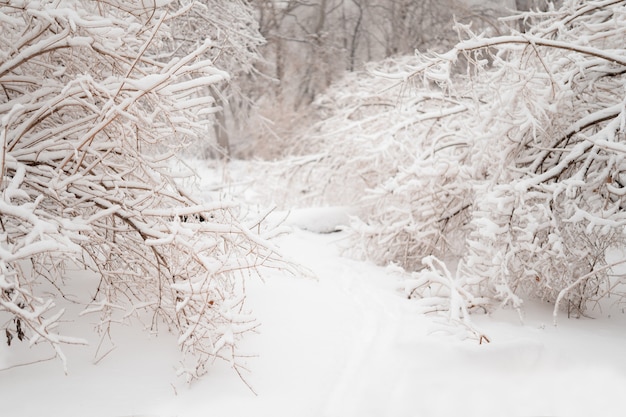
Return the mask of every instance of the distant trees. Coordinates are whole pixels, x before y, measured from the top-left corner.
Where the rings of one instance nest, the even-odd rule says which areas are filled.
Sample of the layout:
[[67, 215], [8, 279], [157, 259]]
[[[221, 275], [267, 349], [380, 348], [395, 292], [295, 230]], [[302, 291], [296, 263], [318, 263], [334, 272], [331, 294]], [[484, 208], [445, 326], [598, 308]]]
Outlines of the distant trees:
[[585, 314], [596, 302], [616, 293], [623, 297], [624, 278], [615, 267], [625, 261], [610, 252], [624, 247], [625, 195], [626, 116], [623, 90], [626, 86], [626, 54], [623, 42], [626, 29], [626, 1], [589, 2], [569, 0], [559, 10], [527, 12], [520, 17], [533, 24], [522, 33], [514, 29], [508, 34], [487, 37], [460, 26], [464, 39], [447, 52], [389, 59], [371, 67], [369, 72], [348, 75], [316, 103], [323, 121], [302, 136], [292, 165], [293, 181], [313, 200], [330, 204], [350, 203], [362, 209], [353, 226], [354, 240], [351, 246], [378, 263], [396, 263], [413, 272], [405, 290], [428, 312], [444, 312], [451, 321], [465, 324], [470, 334], [481, 340], [483, 336], [472, 327], [468, 313], [509, 305], [519, 309], [525, 297], [536, 297], [555, 304], [555, 316], [562, 309], [573, 315]]
[[261, 59], [257, 48], [265, 42], [259, 31], [253, 9], [241, 0], [224, 1], [220, 0], [195, 0], [190, 8], [190, 2], [176, 1], [167, 3], [170, 10], [188, 10], [184, 13], [178, 13], [178, 17], [172, 20], [168, 28], [171, 34], [163, 43], [164, 52], [174, 57], [184, 56], [192, 51], [206, 39], [211, 39], [211, 46], [205, 53], [205, 57], [215, 66], [229, 73], [229, 79], [205, 87], [202, 93], [214, 97], [216, 111], [214, 115], [213, 134], [205, 138], [191, 150], [187, 154], [208, 158], [226, 158], [230, 156], [232, 146], [235, 150], [239, 144], [239, 136], [245, 122], [251, 113], [250, 88], [245, 81], [254, 72], [254, 67]]
[[347, 71], [361, 71], [365, 63], [393, 56], [412, 54], [416, 51], [443, 51], [451, 47], [458, 40], [453, 21], [472, 21], [476, 28], [488, 27], [498, 31], [500, 24], [495, 18], [504, 12], [505, 6], [476, 4], [471, 6], [464, 0], [427, 1], [421, 0], [352, 0], [266, 1], [256, 0], [252, 2], [257, 12], [260, 31], [268, 42], [260, 49], [266, 62], [258, 67], [260, 72], [270, 77], [259, 84], [257, 78], [250, 86], [262, 114], [272, 121], [267, 132], [262, 125], [254, 127], [253, 137], [264, 131], [266, 140], [260, 140], [258, 151], [262, 152], [264, 147], [274, 148], [269, 152], [272, 158], [285, 144], [276, 145], [276, 135], [289, 138], [310, 119], [309, 104]]
[[[248, 45], [256, 43], [250, 12], [241, 2], [176, 3], [172, 2], [116, 1], [39, 2], [26, 0], [18, 2], [0, 1], [0, 147], [0, 324], [6, 342], [48, 343], [64, 362], [63, 343], [85, 343], [62, 322], [64, 311], [56, 303], [66, 294], [67, 270], [79, 268], [93, 272], [97, 280], [79, 302], [85, 304], [85, 311], [101, 314], [100, 331], [129, 315], [149, 316], [152, 328], [161, 323], [179, 333], [178, 343], [185, 357], [181, 371], [191, 379], [203, 373], [208, 360], [224, 358], [238, 370], [237, 340], [256, 325], [246, 310], [240, 273], [277, 260], [271, 248], [258, 233], [258, 224], [246, 225], [239, 218], [238, 205], [222, 201], [200, 202], [187, 193], [173, 177], [175, 154], [185, 147], [212, 134], [214, 114], [219, 111], [219, 97], [230, 76], [219, 64], [234, 72], [251, 64]], [[202, 26], [201, 38], [189, 36]]]
[[[404, 0], [317, 0], [313, 1], [253, 1], [258, 14], [260, 32], [268, 41], [263, 50], [269, 65], [267, 72], [278, 80], [284, 96], [296, 106], [312, 101], [317, 93], [321, 92], [345, 70], [353, 71], [362, 67], [363, 63], [382, 59], [390, 56], [412, 53], [416, 50], [444, 50], [455, 44], [456, 34], [453, 28], [454, 19], [466, 19], [476, 11], [476, 5], [472, 9], [463, 0], [430, 1]], [[480, 10], [485, 20], [491, 18], [484, 10]]]

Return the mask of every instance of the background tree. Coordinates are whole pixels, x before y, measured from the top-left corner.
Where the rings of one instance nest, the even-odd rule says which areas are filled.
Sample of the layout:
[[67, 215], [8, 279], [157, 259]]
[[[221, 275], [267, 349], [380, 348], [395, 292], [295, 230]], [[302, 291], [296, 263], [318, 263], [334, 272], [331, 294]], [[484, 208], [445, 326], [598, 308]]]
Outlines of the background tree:
[[247, 120], [254, 112], [248, 91], [243, 91], [248, 77], [256, 73], [254, 65], [261, 59], [257, 48], [265, 42], [259, 32], [253, 9], [240, 0], [229, 1], [211, 0], [193, 1], [193, 7], [188, 7], [186, 2], [177, 1], [170, 3], [169, 10], [189, 9], [186, 13], [180, 14], [170, 22], [169, 27], [171, 34], [168, 40], [164, 43], [164, 53], [179, 57], [188, 54], [206, 39], [211, 39], [212, 46], [206, 51], [206, 58], [230, 75], [228, 79], [208, 86], [201, 94], [212, 96], [215, 101], [216, 109], [213, 120], [214, 134], [206, 138], [199, 145], [186, 151], [195, 157], [214, 158], [230, 157], [231, 147], [235, 150], [241, 146], [241, 133]]
[[383, 60], [388, 57], [412, 54], [416, 51], [445, 51], [459, 39], [454, 27], [454, 20], [466, 22], [472, 21], [477, 31], [484, 27], [496, 32], [505, 24], [498, 23], [497, 18], [505, 12], [510, 5], [499, 2], [469, 2], [462, 0], [432, 1], [404, 0], [381, 1], [374, 0], [312, 0], [308, 1], [254, 1], [260, 30], [268, 43], [260, 49], [266, 61], [258, 70], [270, 78], [260, 84], [256, 82], [250, 86], [262, 115], [272, 124], [253, 123], [249, 134], [257, 139], [257, 154], [272, 157], [289, 152], [289, 138], [297, 137], [303, 128], [316, 119], [310, 104], [340, 78], [345, 71], [361, 71], [368, 62]]

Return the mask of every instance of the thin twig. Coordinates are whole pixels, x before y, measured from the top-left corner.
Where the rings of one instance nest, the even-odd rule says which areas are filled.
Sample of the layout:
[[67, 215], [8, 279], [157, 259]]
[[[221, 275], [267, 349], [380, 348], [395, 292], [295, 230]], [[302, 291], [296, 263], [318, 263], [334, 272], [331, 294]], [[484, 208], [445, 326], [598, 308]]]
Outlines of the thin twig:
[[49, 358], [36, 360], [29, 362], [17, 364], [3, 368], [0, 368], [0, 372], [5, 371], [24, 366], [28, 366], [43, 362], [46, 362], [54, 359], [58, 357], [57, 356], [56, 354]]
[[567, 293], [572, 289], [587, 279], [594, 275], [598, 273], [614, 267], [618, 265], [626, 263], [626, 259], [620, 261], [605, 265], [602, 267], [592, 271], [580, 277], [575, 281], [560, 291], [557, 297], [553, 311], [553, 323], [556, 327], [557, 323], [557, 317], [560, 303]]

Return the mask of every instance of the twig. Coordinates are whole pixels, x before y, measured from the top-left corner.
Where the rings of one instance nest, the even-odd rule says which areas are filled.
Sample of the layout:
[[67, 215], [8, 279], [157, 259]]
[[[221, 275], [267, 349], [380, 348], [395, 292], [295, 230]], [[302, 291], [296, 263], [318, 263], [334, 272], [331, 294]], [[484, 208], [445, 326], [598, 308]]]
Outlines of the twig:
[[575, 281], [571, 284], [561, 290], [555, 302], [555, 305], [553, 311], [553, 323], [556, 327], [557, 323], [557, 317], [560, 303], [565, 296], [570, 290], [578, 285], [590, 277], [598, 273], [624, 263], [626, 263], [626, 259], [620, 261], [605, 265], [603, 267], [594, 270], [580, 277]]
[[24, 366], [27, 366], [43, 362], [46, 362], [54, 359], [58, 356], [57, 355], [53, 355], [52, 357], [44, 359], [41, 359], [29, 362], [17, 364], [3, 368], [0, 368], [0, 372], [5, 371]]

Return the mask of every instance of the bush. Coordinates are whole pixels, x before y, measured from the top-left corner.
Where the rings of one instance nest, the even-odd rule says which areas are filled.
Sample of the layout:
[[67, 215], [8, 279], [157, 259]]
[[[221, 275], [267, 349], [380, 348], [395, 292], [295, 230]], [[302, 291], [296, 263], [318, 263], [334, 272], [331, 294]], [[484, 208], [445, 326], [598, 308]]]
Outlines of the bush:
[[218, 109], [207, 90], [229, 79], [227, 73], [215, 67], [210, 54], [215, 46], [210, 38], [181, 55], [173, 58], [168, 26], [194, 6], [179, 9], [173, 4], [146, 7], [147, 2], [39, 2], [27, 0], [0, 4], [3, 35], [0, 44], [0, 140], [2, 144], [0, 218], [0, 315], [8, 343], [27, 338], [30, 344], [48, 342], [65, 363], [61, 345], [68, 343], [84, 343], [84, 340], [60, 334], [62, 310], [55, 308], [56, 300], [64, 295], [65, 268], [78, 266], [94, 272], [99, 279], [93, 298], [83, 299], [87, 312], [100, 311], [105, 332], [116, 311], [149, 312], [153, 326], [162, 321], [180, 334], [178, 342], [185, 357], [182, 372], [192, 379], [202, 373], [207, 362], [217, 357], [230, 361], [238, 371], [236, 343], [240, 336], [257, 324], [244, 308], [243, 274], [278, 259], [264, 238], [240, 220], [237, 205], [220, 201], [205, 203], [193, 199], [170, 174], [177, 150], [207, 136], [212, 126], [211, 114]]
[[452, 50], [442, 55], [424, 54], [382, 62], [365, 76], [350, 76], [320, 103], [330, 103], [332, 116], [319, 124], [311, 142], [322, 139], [315, 166], [306, 176], [323, 184], [309, 193], [333, 202], [335, 194], [360, 208], [360, 218], [353, 223], [354, 247], [381, 264], [397, 263], [414, 274], [407, 284], [407, 294], [419, 299], [425, 311], [446, 311], [450, 318], [466, 323], [465, 313], [508, 305], [519, 308], [524, 297], [537, 297], [555, 304], [555, 315], [561, 307], [573, 314], [583, 314], [595, 302], [615, 292], [622, 279], [615, 276], [615, 266], [624, 261], [608, 259], [608, 250], [624, 246], [625, 187], [624, 165], [626, 118], [624, 95], [626, 64], [624, 45], [626, 2], [588, 2], [569, 0], [558, 10], [528, 13], [515, 17], [526, 21], [527, 32], [493, 37], [472, 33], [468, 27], [458, 26], [463, 39]]

